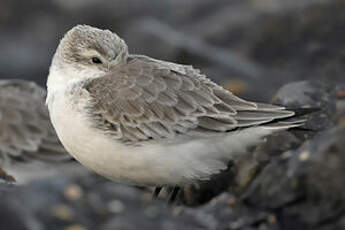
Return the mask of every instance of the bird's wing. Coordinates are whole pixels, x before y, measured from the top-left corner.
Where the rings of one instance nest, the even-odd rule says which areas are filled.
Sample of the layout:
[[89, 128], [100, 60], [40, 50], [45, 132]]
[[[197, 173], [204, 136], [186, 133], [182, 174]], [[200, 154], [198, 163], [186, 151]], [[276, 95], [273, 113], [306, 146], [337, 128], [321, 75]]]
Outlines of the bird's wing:
[[127, 64], [119, 66], [110, 73], [102, 77], [94, 79], [86, 83], [84, 87], [89, 93], [92, 99], [88, 110], [96, 119], [97, 127], [113, 134], [117, 138], [123, 141], [138, 142], [149, 139], [170, 138], [180, 134], [195, 136], [223, 133], [239, 127], [247, 127], [267, 123], [275, 119], [292, 116], [294, 113], [278, 106], [254, 103], [241, 99], [210, 80], [198, 70], [188, 66], [160, 61], [142, 56], [132, 56]]
[[2, 80], [0, 83], [0, 157], [7, 158], [26, 160], [32, 159], [53, 160], [51, 161], [69, 159], [69, 155], [64, 149], [60, 143], [56, 134], [50, 122], [47, 109], [44, 103], [46, 91], [34, 83], [22, 80]]

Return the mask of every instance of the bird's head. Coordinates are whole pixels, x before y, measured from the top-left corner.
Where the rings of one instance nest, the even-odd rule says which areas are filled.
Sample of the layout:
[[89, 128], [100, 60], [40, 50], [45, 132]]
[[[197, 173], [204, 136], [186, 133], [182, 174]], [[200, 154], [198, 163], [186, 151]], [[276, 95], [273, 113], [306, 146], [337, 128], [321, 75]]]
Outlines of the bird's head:
[[128, 48], [124, 41], [114, 33], [108, 30], [103, 30], [93, 27], [85, 25], [77, 25], [67, 32], [66, 34], [60, 42], [53, 59], [50, 69], [50, 75], [59, 75], [60, 78], [64, 78], [63, 81], [67, 82], [70, 80], [79, 80], [101, 76], [109, 71], [117, 65], [126, 62], [128, 54]]

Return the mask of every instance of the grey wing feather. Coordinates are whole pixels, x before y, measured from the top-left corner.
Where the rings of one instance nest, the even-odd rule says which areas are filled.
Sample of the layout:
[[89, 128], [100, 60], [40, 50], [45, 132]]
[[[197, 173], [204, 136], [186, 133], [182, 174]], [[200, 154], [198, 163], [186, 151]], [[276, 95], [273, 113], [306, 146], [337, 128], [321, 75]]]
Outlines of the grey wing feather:
[[282, 107], [272, 105], [249, 102], [239, 98], [210, 80], [198, 70], [191, 67], [157, 60], [143, 56], [136, 56], [132, 55], [127, 64], [120, 65], [110, 73], [102, 77], [94, 79], [86, 83], [85, 88], [90, 94], [93, 99], [89, 110], [97, 120], [98, 127], [108, 131], [112, 130], [114, 136], [123, 141], [132, 141], [137, 142], [143, 140], [161, 138], [170, 138], [179, 134], [196, 136], [194, 135], [215, 134], [230, 131], [237, 128], [263, 124], [279, 119], [293, 116], [294, 112], [286, 110]]
[[44, 103], [46, 91], [34, 83], [22, 80], [2, 80], [0, 83], [0, 154], [2, 158], [14, 159], [22, 159], [26, 160], [35, 158], [45, 160], [62, 160], [71, 158], [61, 145], [53, 128], [50, 122], [47, 109]]

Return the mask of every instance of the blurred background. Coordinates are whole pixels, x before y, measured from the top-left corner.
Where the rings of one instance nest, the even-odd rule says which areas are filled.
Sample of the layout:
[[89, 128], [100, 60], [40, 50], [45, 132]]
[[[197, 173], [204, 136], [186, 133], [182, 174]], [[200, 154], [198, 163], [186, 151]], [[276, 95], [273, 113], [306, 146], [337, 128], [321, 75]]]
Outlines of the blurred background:
[[304, 79], [325, 78], [331, 80], [344, 80], [345, 64], [345, 32], [344, 28], [345, 18], [344, 10], [345, 4], [342, 0], [231, 0], [152, 0], [148, 1], [136, 0], [76, 0], [72, 1], [62, 0], [43, 1], [39, 0], [22, 1], [18, 0], [1, 0], [0, 5], [0, 78], [19, 78], [33, 80], [41, 85], [45, 85], [51, 59], [59, 42], [65, 32], [77, 24], [86, 24], [114, 31], [126, 41], [131, 53], [144, 54], [155, 58], [192, 65], [200, 69], [212, 79], [229, 87], [236, 92], [258, 100], [270, 100], [274, 92], [284, 83]]
[[[323, 113], [315, 116], [309, 124], [312, 129], [324, 131], [317, 134], [285, 132], [269, 139], [267, 144], [256, 149], [253, 155], [230, 163], [230, 170], [209, 183], [185, 188], [180, 197], [180, 206], [168, 208], [164, 205], [164, 200], [152, 201], [150, 193], [143, 189], [118, 185], [94, 174], [83, 168], [68, 170], [58, 168], [61, 174], [52, 176], [53, 180], [38, 180], [23, 186], [0, 184], [0, 229], [23, 230], [59, 229], [72, 230], [101, 229], [159, 229], [270, 229], [274, 230], [287, 229], [345, 229], [345, 167], [345, 154], [344, 150], [345, 132], [345, 6], [345, 0], [133, 0], [0, 0], [0, 79], [22, 79], [31, 80], [45, 87], [51, 60], [59, 41], [68, 30], [77, 24], [85, 24], [112, 30], [125, 40], [131, 53], [141, 54], [168, 61], [191, 65], [198, 68], [210, 78], [240, 96], [251, 100], [268, 102], [272, 101], [286, 105], [302, 106], [306, 105], [324, 108]], [[211, 200], [225, 190], [229, 192]]]

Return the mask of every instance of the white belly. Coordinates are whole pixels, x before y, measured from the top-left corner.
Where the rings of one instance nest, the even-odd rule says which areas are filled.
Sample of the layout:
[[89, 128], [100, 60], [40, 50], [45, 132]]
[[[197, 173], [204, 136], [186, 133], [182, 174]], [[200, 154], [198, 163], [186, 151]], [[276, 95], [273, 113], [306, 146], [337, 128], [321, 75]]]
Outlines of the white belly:
[[49, 103], [49, 109], [52, 122], [60, 140], [67, 150], [73, 156], [86, 167], [112, 180], [131, 184], [155, 186], [168, 185], [181, 185], [207, 179], [212, 175], [226, 168], [227, 161], [237, 154], [241, 154], [246, 152], [247, 147], [258, 143], [262, 137], [268, 135], [271, 131], [256, 127], [233, 133], [215, 138], [186, 140], [178, 143], [163, 144], [163, 141], [151, 142], [138, 147], [125, 145], [120, 141], [98, 129], [92, 127], [91, 123], [91, 119], [86, 117], [86, 112], [81, 109], [82, 106], [73, 105], [64, 97], [55, 96], [54, 102]]
[[168, 161], [163, 160], [165, 157], [159, 154], [168, 154], [161, 151], [159, 146], [132, 147], [123, 144], [114, 138], [105, 134], [101, 131], [91, 127], [91, 122], [84, 114], [79, 111], [72, 105], [60, 98], [54, 99], [54, 105], [50, 106], [50, 116], [59, 138], [67, 151], [81, 163], [88, 168], [112, 180], [131, 184], [146, 185], [165, 185], [169, 184], [173, 185], [182, 183], [183, 178], [182, 171], [179, 172], [180, 176], [172, 175], [175, 167]]

